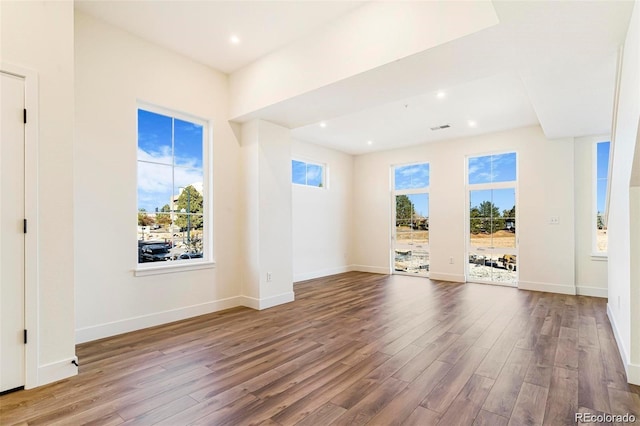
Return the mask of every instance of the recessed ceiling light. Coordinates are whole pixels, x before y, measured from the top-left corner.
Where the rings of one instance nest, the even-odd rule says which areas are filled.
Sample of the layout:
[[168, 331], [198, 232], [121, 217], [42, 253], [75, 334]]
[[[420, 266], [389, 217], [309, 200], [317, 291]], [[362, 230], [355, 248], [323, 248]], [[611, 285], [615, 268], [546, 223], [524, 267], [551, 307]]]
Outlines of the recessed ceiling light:
[[320, 127], [325, 128], [327, 126], [326, 122], [322, 121], [324, 122], [320, 122]]
[[373, 143], [373, 141], [369, 140], [368, 142], [367, 140], [367, 145], [371, 146]]
[[235, 44], [239, 44], [240, 42], [240, 38], [236, 35], [232, 35], [229, 40], [230, 40], [230, 43]]
[[468, 126], [473, 128], [476, 127], [477, 127], [477, 122], [473, 120], [469, 120], [468, 122]]
[[440, 91], [436, 93], [438, 94], [436, 95], [438, 99], [444, 99], [446, 97], [446, 93], [444, 91]]

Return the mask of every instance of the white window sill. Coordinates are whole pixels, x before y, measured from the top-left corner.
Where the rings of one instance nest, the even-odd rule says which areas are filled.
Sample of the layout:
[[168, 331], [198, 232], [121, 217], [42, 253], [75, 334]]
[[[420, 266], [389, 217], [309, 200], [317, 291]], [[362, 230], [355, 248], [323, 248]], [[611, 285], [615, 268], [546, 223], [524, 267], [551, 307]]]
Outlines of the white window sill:
[[591, 260], [596, 261], [608, 261], [608, 254], [606, 253], [601, 253], [593, 252], [595, 253], [591, 253]]
[[139, 266], [133, 270], [135, 276], [146, 276], [164, 274], [197, 270], [215, 268], [215, 261], [208, 261], [186, 262], [184, 263], [167, 265], [157, 266]]

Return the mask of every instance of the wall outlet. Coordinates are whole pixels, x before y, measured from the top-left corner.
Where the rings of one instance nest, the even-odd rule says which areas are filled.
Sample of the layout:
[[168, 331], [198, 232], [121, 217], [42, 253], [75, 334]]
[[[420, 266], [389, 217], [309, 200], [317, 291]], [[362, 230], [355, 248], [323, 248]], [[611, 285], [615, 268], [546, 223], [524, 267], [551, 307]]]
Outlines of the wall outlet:
[[556, 225], [560, 224], [559, 223], [559, 217], [557, 216], [551, 216], [549, 220], [549, 224]]
[[449, 264], [454, 264], [454, 259], [455, 258], [451, 257], [449, 259]]
[[272, 272], [267, 272], [266, 276], [266, 280], [267, 282], [271, 282], [272, 280]]

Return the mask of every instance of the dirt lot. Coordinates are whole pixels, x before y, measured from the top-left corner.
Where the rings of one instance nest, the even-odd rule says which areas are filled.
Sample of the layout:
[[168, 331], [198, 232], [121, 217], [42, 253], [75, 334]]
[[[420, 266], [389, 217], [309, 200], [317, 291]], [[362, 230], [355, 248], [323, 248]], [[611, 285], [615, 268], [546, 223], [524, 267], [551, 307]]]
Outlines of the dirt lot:
[[516, 234], [505, 230], [501, 230], [491, 234], [471, 234], [471, 242], [472, 246], [497, 247], [516, 247]]

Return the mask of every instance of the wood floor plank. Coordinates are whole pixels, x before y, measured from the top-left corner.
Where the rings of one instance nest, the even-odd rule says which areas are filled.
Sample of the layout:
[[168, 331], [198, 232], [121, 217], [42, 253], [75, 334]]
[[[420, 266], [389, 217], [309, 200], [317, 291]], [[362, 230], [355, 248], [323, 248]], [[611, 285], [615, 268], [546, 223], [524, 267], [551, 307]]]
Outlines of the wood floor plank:
[[520, 390], [517, 400], [510, 418], [509, 425], [542, 425], [543, 422], [548, 393], [548, 389], [543, 387], [524, 382]]
[[578, 372], [575, 370], [557, 367], [554, 366], [549, 390], [545, 412], [544, 425], [553, 426], [559, 424], [572, 424], [575, 420], [575, 414], [578, 409]]
[[529, 350], [514, 348], [486, 399], [482, 408], [485, 410], [504, 417], [509, 418], [513, 409], [530, 363], [533, 357], [533, 352]]
[[477, 367], [484, 358], [488, 351], [486, 348], [482, 348], [472, 347], [452, 368], [434, 389], [423, 401], [421, 405], [429, 409], [440, 413], [444, 413], [473, 374]]
[[427, 368], [399, 394], [388, 404], [371, 420], [372, 424], [391, 425], [403, 425], [406, 418], [411, 415], [421, 402], [446, 375], [452, 367], [450, 364], [438, 361], [435, 361]]
[[331, 423], [337, 426], [347, 426], [364, 425], [374, 416], [393, 400], [395, 396], [407, 387], [407, 383], [403, 381], [390, 377], [377, 387], [367, 392], [363, 398], [350, 408], [341, 416]]
[[582, 407], [586, 407], [608, 413], [611, 413], [610, 408], [607, 384], [605, 380], [604, 368], [599, 347], [585, 346], [580, 348], [578, 377], [579, 381], [578, 400], [578, 404]]
[[578, 331], [575, 329], [564, 327], [560, 327], [557, 347], [554, 361], [554, 365], [560, 367], [572, 369], [577, 369], [578, 367], [579, 354], [578, 345]]
[[[436, 425], [441, 415], [438, 413], [420, 406], [418, 406], [406, 420], [403, 424], [403, 426], [415, 426]], [[376, 426], [384, 426], [381, 424], [376, 424]]]
[[75, 348], [80, 361], [79, 375], [45, 386], [0, 396], [0, 425], [148, 425], [227, 425], [251, 424], [269, 426], [344, 424], [394, 425], [483, 424], [568, 424], [573, 411], [600, 413], [640, 412], [640, 387], [629, 385], [607, 315], [606, 299], [523, 291], [514, 288], [435, 281], [417, 277], [352, 272], [296, 283], [294, 302], [259, 311], [238, 307], [79, 345]]
[[509, 419], [498, 415], [494, 413], [484, 410], [480, 410], [474, 421], [473, 426], [508, 426]]
[[438, 424], [443, 426], [456, 425], [464, 426], [472, 424], [481, 408], [494, 383], [494, 380], [478, 375], [474, 375], [469, 380], [445, 413], [440, 420]]

